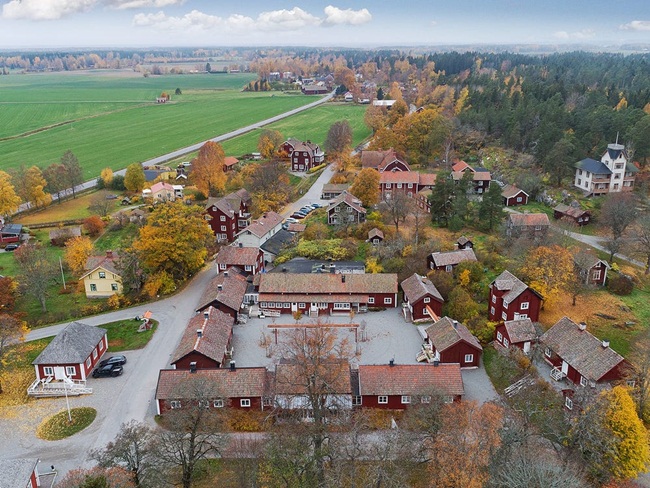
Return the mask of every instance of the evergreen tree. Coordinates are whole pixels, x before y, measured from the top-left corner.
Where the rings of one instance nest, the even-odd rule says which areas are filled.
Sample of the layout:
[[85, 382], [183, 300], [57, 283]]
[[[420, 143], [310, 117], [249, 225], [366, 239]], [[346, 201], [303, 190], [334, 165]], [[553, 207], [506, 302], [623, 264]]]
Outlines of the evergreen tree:
[[503, 211], [503, 198], [501, 192], [501, 187], [493, 181], [487, 192], [483, 194], [483, 199], [479, 207], [479, 220], [482, 225], [490, 231], [502, 220], [504, 214]]

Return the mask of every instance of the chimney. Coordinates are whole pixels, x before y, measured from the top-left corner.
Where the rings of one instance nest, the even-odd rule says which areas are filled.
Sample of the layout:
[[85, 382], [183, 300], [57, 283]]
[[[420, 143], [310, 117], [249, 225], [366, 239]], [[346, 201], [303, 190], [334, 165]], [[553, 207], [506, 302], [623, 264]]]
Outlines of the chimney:
[[230, 371], [235, 371], [236, 367], [235, 360], [231, 360], [229, 365], [230, 367]]
[[602, 347], [605, 348], [605, 349], [609, 347], [610, 343], [608, 340], [602, 340]]
[[112, 259], [113, 257], [113, 251], [111, 250], [107, 250], [106, 252], [106, 256], [108, 259]]
[[438, 367], [440, 362], [440, 361], [436, 359], [436, 360], [433, 361], [433, 365], [434, 367]]
[[194, 360], [193, 362], [190, 362], [190, 373], [195, 373], [197, 369], [197, 364]]
[[458, 327], [458, 322], [457, 320], [453, 320], [452, 324], [454, 329], [457, 329]]
[[392, 358], [391, 360], [390, 358], [389, 365], [391, 367], [393, 367], [395, 363], [394, 358]]
[[223, 291], [223, 286], [222, 284], [218, 284], [217, 287], [218, 291]]
[[227, 270], [223, 272], [224, 276], [224, 277], [228, 277], [229, 275], [229, 271]]
[[243, 243], [241, 242], [239, 242], [238, 245], [239, 248], [243, 248]]
[[197, 329], [196, 332], [198, 338], [201, 338], [203, 334], [203, 333], [202, 329]]
[[578, 329], [581, 331], [585, 331], [587, 327], [587, 324], [584, 322], [580, 322], [578, 325]]
[[342, 283], [345, 283], [346, 282], [346, 278], [345, 274], [341, 274]]

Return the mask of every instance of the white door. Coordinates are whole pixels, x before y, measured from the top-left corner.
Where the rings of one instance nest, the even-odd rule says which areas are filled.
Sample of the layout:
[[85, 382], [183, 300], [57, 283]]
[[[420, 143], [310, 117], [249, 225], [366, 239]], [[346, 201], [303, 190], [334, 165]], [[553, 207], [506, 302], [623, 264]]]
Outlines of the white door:
[[67, 377], [65, 373], [65, 367], [54, 367], [54, 376], [55, 380], [62, 380]]
[[567, 362], [563, 361], [561, 367], [561, 372], [565, 375], [569, 374], [568, 373], [568, 368], [569, 366]]
[[525, 342], [523, 347], [523, 351], [526, 355], [530, 350], [530, 343], [528, 340], [527, 342]]

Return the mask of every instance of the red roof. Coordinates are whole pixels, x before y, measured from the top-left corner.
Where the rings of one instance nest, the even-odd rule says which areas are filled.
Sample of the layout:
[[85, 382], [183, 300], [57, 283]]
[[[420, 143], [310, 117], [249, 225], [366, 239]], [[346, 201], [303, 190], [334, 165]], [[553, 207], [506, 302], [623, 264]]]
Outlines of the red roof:
[[224, 246], [219, 252], [216, 257], [216, 263], [220, 265], [225, 264], [228, 266], [238, 265], [236, 266], [256, 266], [259, 255], [261, 252], [259, 248], [255, 247]]
[[226, 167], [230, 167], [235, 165], [240, 162], [239, 161], [237, 158], [231, 156], [227, 156], [224, 160], [224, 164]]
[[[193, 352], [197, 352], [220, 363], [222, 362], [232, 333], [233, 317], [211, 307], [209, 307], [201, 313], [193, 317], [188, 324], [181, 340], [173, 355], [173, 358], [170, 363], [173, 364], [187, 355]], [[199, 337], [198, 330], [202, 331]]]
[[429, 364], [414, 364], [412, 365], [359, 365], [359, 383], [360, 395], [430, 395], [439, 392], [444, 395], [464, 395], [464, 387], [459, 364], [440, 364], [436, 366]]

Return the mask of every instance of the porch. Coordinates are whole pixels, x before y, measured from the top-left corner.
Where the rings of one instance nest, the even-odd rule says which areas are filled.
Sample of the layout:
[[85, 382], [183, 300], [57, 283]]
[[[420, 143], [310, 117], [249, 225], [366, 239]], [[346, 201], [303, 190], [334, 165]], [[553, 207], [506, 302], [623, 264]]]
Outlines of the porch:
[[93, 390], [86, 386], [86, 380], [72, 380], [67, 378], [63, 380], [54, 380], [52, 376], [43, 379], [34, 381], [27, 390], [28, 395], [36, 398], [68, 396], [78, 396], [84, 394], [92, 394]]

